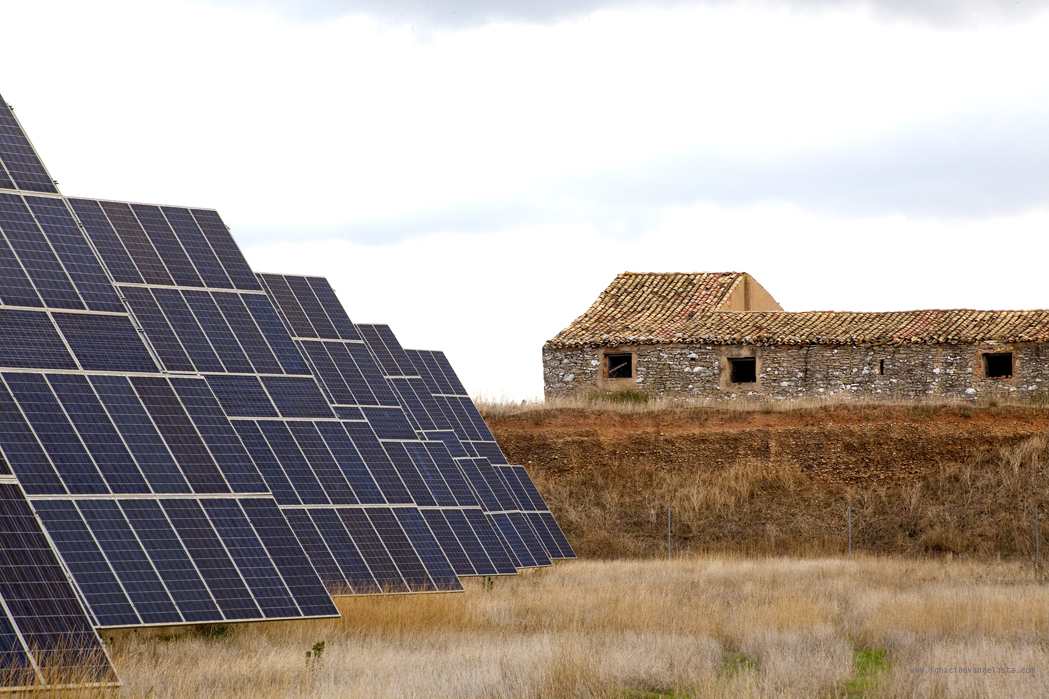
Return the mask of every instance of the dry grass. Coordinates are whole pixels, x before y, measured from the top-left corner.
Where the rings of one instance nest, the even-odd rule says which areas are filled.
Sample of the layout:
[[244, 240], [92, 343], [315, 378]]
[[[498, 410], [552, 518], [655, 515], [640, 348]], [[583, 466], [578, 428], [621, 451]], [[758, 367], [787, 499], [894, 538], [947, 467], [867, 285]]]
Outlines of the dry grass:
[[[1049, 587], [1033, 582], [1030, 570], [1016, 564], [902, 560], [885, 558], [829, 559], [740, 559], [728, 557], [691, 557], [672, 560], [572, 562], [513, 578], [496, 579], [491, 592], [470, 580], [466, 594], [340, 598], [341, 620], [246, 625], [223, 632], [129, 631], [105, 633], [124, 686], [120, 697], [535, 697], [912, 697], [1040, 697], [1049, 695]], [[1017, 675], [912, 674], [909, 667], [1016, 667]], [[856, 652], [867, 648], [886, 652], [880, 671], [865, 679]], [[319, 659], [313, 649], [319, 641], [326, 643]]]
[[847, 549], [846, 508], [852, 508], [854, 548], [869, 553], [899, 555], [957, 554], [987, 559], [1002, 556], [1029, 559], [1034, 553], [1034, 508], [1041, 508], [1041, 541], [1049, 543], [1049, 439], [1036, 436], [1012, 448], [936, 468], [915, 479], [888, 482], [830, 483], [817, 480], [793, 462], [752, 459], [723, 465], [704, 463], [693, 469], [667, 466], [657, 458], [597, 464], [555, 472], [532, 468], [533, 477], [580, 556], [610, 558], [665, 555], [666, 549], [666, 509], [672, 507], [673, 545], [690, 552], [759, 555], [837, 555]]

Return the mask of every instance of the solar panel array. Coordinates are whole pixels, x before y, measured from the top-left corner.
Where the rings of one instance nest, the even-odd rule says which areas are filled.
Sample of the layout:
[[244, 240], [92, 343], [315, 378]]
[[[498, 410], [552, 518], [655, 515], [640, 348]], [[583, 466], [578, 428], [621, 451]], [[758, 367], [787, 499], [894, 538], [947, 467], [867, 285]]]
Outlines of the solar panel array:
[[574, 554], [526, 473], [507, 462], [442, 353], [405, 352], [385, 326], [354, 326], [324, 278], [254, 274], [215, 210], [62, 197], [6, 103], [0, 98], [0, 644], [0, 686], [55, 685], [78, 673], [79, 682], [108, 684], [117, 680], [94, 628], [336, 616], [330, 595], [462, 590], [460, 576], [509, 574]]
[[[456, 575], [492, 575], [517, 573], [514, 559], [507, 553], [497, 533], [443, 441], [418, 434], [375, 357], [335, 297], [326, 280], [314, 277], [262, 274], [260, 277], [302, 353], [308, 360], [329, 403], [344, 422], [369, 469], [384, 483], [393, 484], [384, 493], [388, 500], [400, 503], [405, 513], [412, 512], [416, 526], [431, 532]], [[319, 525], [312, 513], [292, 503], [282, 506], [293, 526], [303, 526], [302, 538], [314, 537], [305, 516], [310, 514], [320, 540], [327, 542], [331, 533]], [[371, 516], [375, 502], [362, 501], [359, 505], [350, 502], [335, 508], [343, 518]], [[352, 542], [363, 534], [349, 527], [347, 534]]]
[[[532, 493], [539, 494], [523, 467], [510, 466], [487, 426], [443, 353], [418, 351], [406, 352], [387, 325], [358, 325], [359, 331], [378, 360], [385, 377], [389, 380], [417, 433], [446, 444], [508, 552], [518, 568], [549, 565], [551, 559], [574, 557], [574, 553], [540, 497], [537, 504], [532, 503]], [[523, 482], [518, 472], [525, 474]]]

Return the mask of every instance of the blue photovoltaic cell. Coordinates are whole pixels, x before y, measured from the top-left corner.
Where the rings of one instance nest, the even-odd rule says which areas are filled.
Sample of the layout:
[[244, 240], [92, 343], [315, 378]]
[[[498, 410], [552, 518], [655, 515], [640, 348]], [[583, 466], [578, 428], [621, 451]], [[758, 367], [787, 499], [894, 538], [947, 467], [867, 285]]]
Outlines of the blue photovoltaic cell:
[[523, 568], [537, 567], [540, 565], [533, 556], [531, 550], [522, 538], [522, 536], [507, 513], [496, 513], [489, 516], [497, 528], [497, 532], [501, 535], [514, 556]]
[[282, 509], [282, 513], [288, 521], [296, 537], [325, 586], [333, 594], [353, 594], [353, 589], [347, 586], [346, 577], [332, 555], [332, 551], [328, 548], [306, 510], [286, 508]]
[[150, 292], [148, 288], [127, 286], [123, 288], [125, 298], [150, 342], [168, 371], [194, 371], [194, 366], [182, 345]]
[[429, 417], [433, 422], [436, 430], [451, 430], [451, 424], [432, 395], [425, 382], [419, 378], [410, 378], [406, 380], [413, 389], [424, 409]]
[[[1, 484], [0, 489], [0, 596], [14, 626], [18, 629], [27, 649], [32, 653], [46, 683], [62, 683], [74, 671], [88, 682], [114, 682], [116, 677], [103, 651], [100, 640], [94, 629], [44, 533], [18, 486], [14, 484]], [[7, 653], [17, 652], [17, 645], [9, 638], [4, 646]], [[21, 660], [8, 655], [5, 660]]]
[[125, 310], [114, 288], [93, 251], [69, 211], [61, 200], [38, 197], [25, 197], [27, 202], [56, 254], [61, 261], [80, 295], [90, 310], [124, 313]]
[[89, 378], [126, 444], [137, 462], [143, 474], [156, 493], [188, 493], [191, 489], [127, 378], [118, 376], [93, 376]]
[[294, 505], [301, 504], [296, 491], [260, 430], [254, 422], [239, 420], [232, 423], [252, 458], [257, 468], [262, 475], [270, 491], [279, 505]]
[[385, 500], [375, 480], [342, 424], [335, 422], [319, 422], [314, 424], [322, 436], [359, 501], [366, 504], [383, 504]]
[[[24, 190], [57, 193], [55, 185], [17, 121], [10, 106], [0, 97], [0, 161], [18, 188]], [[11, 181], [3, 177], [5, 188], [11, 188]]]
[[392, 355], [379, 336], [376, 325], [360, 325], [358, 328], [365, 342], [377, 360], [384, 376], [399, 376], [401, 373], [400, 368]]
[[286, 328], [267, 297], [256, 294], [242, 294], [241, 299], [261, 331], [284, 371], [289, 374], [307, 374], [311, 373]]
[[313, 424], [308, 422], [289, 422], [287, 425], [301, 450], [324, 489], [330, 501], [334, 504], [359, 504], [358, 500], [355, 496], [345, 476]]
[[435, 363], [445, 377], [452, 389], [453, 394], [467, 397], [468, 393], [460, 381], [457, 375], [453, 369], [444, 352], [434, 350], [431, 354]]
[[475, 458], [473, 461], [477, 469], [482, 475], [484, 479], [498, 500], [500, 510], [508, 511], [518, 509], [516, 502], [495, 470], [495, 468], [484, 458]]
[[422, 376], [428, 376], [437, 384], [437, 390], [433, 393], [448, 395], [456, 394], [456, 389], [445, 375], [433, 351], [420, 351], [419, 354], [426, 372], [419, 371]]
[[387, 502], [392, 503], [413, 503], [412, 498], [385, 451], [368, 424], [347, 422], [343, 426], [357, 448], [375, 479]]
[[152, 294], [162, 311], [183, 348], [188, 354], [196, 370], [200, 372], [220, 372], [225, 369], [207, 337], [204, 333], [182, 295], [177, 289], [152, 288]]
[[158, 207], [133, 203], [132, 209], [157, 252], [177, 285], [182, 286], [203, 286], [203, 283], [176, 237]]
[[439, 506], [453, 507], [458, 504], [449, 487], [426, 447], [422, 442], [406, 442], [401, 445], [406, 449], [428, 489], [433, 496]]
[[6, 240], [0, 234], [0, 302], [14, 306], [43, 307], [43, 303]]
[[[498, 557], [505, 562], [502, 569], [496, 566], [481, 539], [471, 526], [463, 510], [446, 510], [441, 513], [465, 553], [468, 557], [477, 575], [516, 574], [516, 570], [494, 533], [489, 534], [489, 544], [498, 547]], [[475, 513], [484, 521], [483, 515], [477, 510], [467, 510]], [[428, 510], [424, 514], [434, 511]]]
[[102, 259], [106, 268], [116, 282], [135, 283], [140, 284], [144, 282], [129, 254], [97, 201], [80, 199], [67, 199]]
[[303, 504], [331, 504], [323, 488], [310, 467], [285, 423], [281, 421], [258, 421], [258, 426], [295, 490], [296, 494]]
[[360, 421], [364, 421], [365, 419], [363, 412], [360, 408], [349, 406], [334, 406], [333, 408], [338, 418], [343, 420]]
[[532, 507], [526, 509], [532, 509], [536, 511], [549, 511], [549, 509], [528, 473], [523, 466], [512, 466], [508, 468], [512, 468], [521, 484], [523, 490], [532, 504]]
[[275, 377], [263, 377], [262, 380], [269, 394], [283, 417], [316, 418], [334, 418], [335, 416], [316, 383], [312, 378], [305, 378], [277, 376]]
[[524, 515], [527, 519], [532, 529], [542, 544], [549, 558], [554, 559], [564, 558], [560, 550], [558, 543], [553, 537], [549, 531], [546, 524], [538, 512], [529, 512]]
[[[153, 298], [166, 318], [168, 324], [198, 372], [221, 372], [223, 366], [210, 343], [194, 317], [189, 305], [177, 289], [151, 289]], [[134, 288], [124, 287], [125, 296]], [[139, 315], [136, 309], [135, 316]]]
[[69, 492], [75, 494], [101, 494], [110, 492], [102, 477], [58, 403], [57, 399], [42, 375], [26, 373], [5, 373], [4, 378], [11, 392], [17, 401]]
[[23, 199], [17, 195], [0, 193], [0, 227], [47, 306], [55, 308], [81, 309], [85, 308], [71, 281], [41, 231]]
[[91, 611], [100, 626], [138, 625], [142, 623], [105, 557], [96, 544], [81, 516], [72, 502], [57, 500], [37, 500], [33, 504], [62, 557], [71, 572]]
[[182, 618], [155, 570], [116, 503], [109, 500], [77, 501], [78, 507], [100, 547], [112, 566], [136, 610], [145, 624], [183, 623]]
[[120, 502], [120, 506], [145, 549], [182, 615], [187, 622], [208, 622], [221, 621], [223, 617], [215, 602], [174, 530], [157, 502], [152, 500], [126, 500]]
[[226, 371], [234, 373], [254, 373], [253, 368], [245, 353], [211, 296], [209, 292], [185, 290], [183, 295], [212, 346], [221, 359]]
[[83, 369], [89, 370], [124, 372], [158, 372], [156, 365], [128, 317], [86, 314], [61, 313], [55, 312], [51, 314]]
[[390, 381], [393, 385], [399, 400], [403, 408], [405, 416], [415, 431], [433, 431], [435, 427], [426, 415], [411, 389], [403, 384], [404, 379], [391, 379]]
[[571, 546], [560, 527], [558, 526], [550, 512], [541, 512], [539, 515], [547, 526], [547, 529], [557, 542], [562, 554], [563, 558], [574, 558], [575, 554]]
[[457, 462], [464, 473], [468, 482], [486, 511], [499, 511], [504, 508], [477, 465], [476, 460], [469, 458], [461, 458]]
[[230, 493], [230, 488], [214, 461], [172, 389], [165, 379], [157, 377], [132, 377], [131, 382], [147, 410], [152, 417], [194, 491], [198, 493]]
[[305, 277], [295, 276], [286, 276], [284, 277], [300, 306], [305, 313], [319, 337], [327, 339], [339, 339], [339, 335], [327, 315]]
[[145, 282], [149, 284], [174, 285], [173, 280], [128, 204], [124, 203], [101, 201], [100, 205]]
[[262, 289], [218, 213], [212, 210], [190, 209], [191, 213], [223, 267], [227, 275], [237, 289], [257, 291]]
[[203, 500], [202, 504], [209, 518], [246, 581], [257, 603], [267, 618], [274, 618], [298, 616], [300, 612], [285, 584], [236, 500], [217, 500]]
[[362, 409], [367, 419], [380, 439], [388, 440], [411, 440], [418, 439], [406, 417], [403, 410], [399, 408], [373, 407], [366, 407]]
[[411, 458], [405, 450], [403, 443], [389, 442], [383, 445], [401, 479], [407, 487], [415, 503], [421, 506], [433, 506], [437, 504], [424, 482]]
[[346, 508], [337, 511], [367, 564], [380, 589], [384, 592], [406, 592], [410, 591], [384, 542], [385, 537], [380, 538], [364, 510]]
[[400, 369], [400, 373], [406, 376], [414, 376], [418, 375], [418, 371], [415, 367], [413, 362], [401, 345], [388, 325], [379, 324], [374, 326], [383, 343], [394, 359]]
[[187, 209], [175, 207], [161, 207], [161, 210], [206, 286], [214, 288], [232, 288], [232, 284], [200, 229]]
[[[448, 591], [463, 590], [462, 586], [447, 557], [418, 510], [409, 508], [399, 508], [392, 511], [422, 562], [426, 571], [438, 589]], [[375, 514], [386, 511], [372, 510]]]
[[469, 486], [464, 476], [443, 442], [435, 441], [429, 441], [423, 443], [429, 456], [441, 475], [454, 501], [459, 507], [478, 507], [480, 503]]
[[284, 277], [280, 275], [263, 274], [258, 276], [266, 287], [268, 295], [274, 300], [277, 309], [287, 322], [293, 336], [301, 338], [316, 338], [318, 335], [294, 295]]
[[373, 594], [379, 592], [380, 588], [354, 541], [347, 532], [343, 521], [336, 510], [332, 509], [317, 508], [306, 511], [291, 510], [290, 512], [308, 512], [316, 529], [340, 567], [343, 575], [343, 588], [347, 585], [354, 594]]
[[226, 619], [250, 619], [262, 616], [244, 581], [223, 546], [201, 507], [200, 503], [194, 500], [169, 500], [162, 500], [161, 504]]
[[[366, 379], [349, 352], [345, 343], [324, 343], [326, 350], [332, 359], [353, 395], [353, 402], [359, 405], [376, 405], [381, 403], [373, 393]], [[382, 377], [372, 377], [377, 381]]]
[[266, 493], [267, 488], [247, 451], [206, 383], [203, 379], [171, 378], [171, 384], [177, 393], [183, 406], [233, 491], [239, 493]]
[[388, 406], [399, 406], [400, 404], [398, 400], [369, 351], [368, 347], [362, 343], [347, 342], [342, 344], [351, 355], [355, 363], [377, 399], [378, 404]]
[[519, 512], [509, 512], [504, 516], [508, 517], [524, 543], [537, 566], [545, 566], [551, 564], [545, 548], [536, 536], [526, 519], [524, 514]]
[[312, 363], [318, 377], [326, 389], [334, 404], [355, 404], [357, 401], [347, 385], [342, 375], [325, 348], [325, 343], [317, 341], [301, 341], [300, 344]]
[[300, 608], [303, 614], [311, 616], [338, 616], [339, 612], [324, 587], [277, 506], [271, 499], [243, 499], [239, 501]]
[[[516, 574], [517, 562], [496, 532], [492, 522], [487, 515], [476, 509], [465, 509], [461, 512], [478, 538], [489, 558], [500, 574]], [[458, 526], [461, 524], [455, 520], [455, 510], [448, 510], [445, 514], [453, 528], [459, 534]], [[460, 535], [460, 542], [464, 537]]]
[[11, 368], [30, 368], [75, 370], [77, 366], [51, 321], [49, 315], [43, 312], [5, 309], [0, 309], [0, 366]]
[[306, 280], [316, 296], [327, 316], [343, 340], [357, 340], [361, 337], [350, 320], [342, 305], [338, 300], [327, 279], [319, 277], [307, 277]]
[[[421, 511], [426, 522], [439, 544], [441, 549], [447, 557], [456, 575], [463, 576], [471, 576], [477, 574], [468, 556], [448, 524], [441, 510], [429, 509]], [[484, 551], [478, 546], [481, 556]]]
[[452, 431], [439, 431], [426, 433], [427, 439], [443, 442], [453, 458], [459, 458], [473, 455], [466, 450], [464, 445]]
[[429, 575], [417, 552], [390, 509], [384, 508], [370, 508], [365, 511], [405, 582], [413, 593], [439, 589]]
[[253, 365], [255, 373], [272, 373], [279, 374], [283, 371], [248, 311], [236, 293], [213, 292], [212, 297], [216, 303]]
[[232, 417], [258, 417], [263, 418], [270, 417], [275, 418], [279, 416], [269, 397], [258, 378], [247, 376], [207, 376], [207, 381], [226, 413]]

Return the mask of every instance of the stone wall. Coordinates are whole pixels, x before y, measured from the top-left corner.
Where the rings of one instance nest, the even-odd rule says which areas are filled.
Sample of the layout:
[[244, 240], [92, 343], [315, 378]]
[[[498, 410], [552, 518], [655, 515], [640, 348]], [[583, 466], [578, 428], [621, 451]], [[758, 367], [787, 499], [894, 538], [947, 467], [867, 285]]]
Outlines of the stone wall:
[[[815, 345], [759, 347], [753, 346], [653, 345], [543, 350], [544, 382], [546, 397], [584, 395], [594, 390], [617, 390], [634, 387], [656, 397], [686, 397], [730, 400], [743, 397], [777, 400], [804, 398], [914, 399], [928, 397], [970, 399], [985, 397], [1049, 397], [1049, 345], [1042, 343], [1017, 343], [1013, 344], [864, 346]], [[633, 352], [636, 378], [610, 380], [602, 378], [604, 353]], [[757, 383], [733, 384], [728, 380], [728, 360], [733, 357], [755, 357], [758, 377]], [[1009, 378], [985, 378], [983, 353], [1013, 352], [1013, 376]]]

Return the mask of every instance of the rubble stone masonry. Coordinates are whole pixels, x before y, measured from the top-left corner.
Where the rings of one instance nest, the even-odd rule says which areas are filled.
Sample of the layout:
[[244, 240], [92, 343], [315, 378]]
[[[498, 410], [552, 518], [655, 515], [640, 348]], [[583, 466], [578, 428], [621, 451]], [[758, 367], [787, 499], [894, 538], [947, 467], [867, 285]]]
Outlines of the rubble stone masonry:
[[[1022, 342], [1004, 344], [801, 345], [775, 345], [769, 346], [665, 344], [543, 349], [544, 381], [546, 397], [585, 395], [593, 391], [635, 388], [655, 397], [730, 400], [742, 398], [780, 400], [806, 398], [906, 399], [937, 398], [977, 400], [982, 397], [1049, 397], [1049, 343]], [[604, 379], [604, 354], [633, 354], [634, 378]], [[729, 379], [729, 358], [752, 357], [756, 360], [757, 382], [733, 385]], [[994, 378], [985, 377], [984, 354], [1012, 352], [1013, 376]]]

